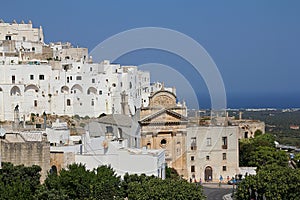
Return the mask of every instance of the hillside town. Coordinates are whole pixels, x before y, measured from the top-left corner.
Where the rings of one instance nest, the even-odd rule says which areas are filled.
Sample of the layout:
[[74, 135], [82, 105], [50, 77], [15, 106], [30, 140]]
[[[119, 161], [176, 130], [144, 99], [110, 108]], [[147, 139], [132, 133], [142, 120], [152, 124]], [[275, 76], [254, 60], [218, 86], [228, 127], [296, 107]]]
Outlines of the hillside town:
[[185, 102], [178, 102], [175, 87], [167, 87], [161, 82], [150, 83], [151, 73], [139, 70], [137, 66], [125, 66], [105, 60], [99, 63], [93, 63], [87, 48], [73, 47], [70, 43], [56, 42], [45, 43], [42, 26], [35, 28], [30, 20], [27, 24], [23, 21], [8, 23], [0, 20], [0, 70], [2, 75], [0, 79], [0, 153], [2, 162], [10, 162], [16, 165], [24, 164], [25, 166], [38, 165], [42, 168], [41, 181], [43, 182], [50, 171], [59, 171], [74, 163], [81, 163], [91, 170], [103, 165], [110, 165], [118, 175], [123, 176], [127, 173], [152, 175], [164, 179], [166, 167], [174, 168], [181, 177], [192, 182], [219, 182], [219, 176], [229, 180], [239, 174], [255, 173], [255, 168], [239, 167], [239, 151], [238, 140], [244, 138], [253, 138], [256, 132], [265, 133], [265, 125], [263, 121], [242, 119], [242, 112], [238, 118], [230, 117], [227, 112], [221, 112], [213, 117], [199, 117], [196, 111], [192, 117], [189, 113], [189, 109]]

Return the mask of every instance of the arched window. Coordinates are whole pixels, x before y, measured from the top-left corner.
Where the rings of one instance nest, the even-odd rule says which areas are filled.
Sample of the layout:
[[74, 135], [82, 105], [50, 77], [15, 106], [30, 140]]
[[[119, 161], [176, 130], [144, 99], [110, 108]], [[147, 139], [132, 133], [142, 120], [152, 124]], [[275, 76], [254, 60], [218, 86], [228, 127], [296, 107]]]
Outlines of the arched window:
[[149, 141], [147, 144], [147, 149], [151, 149], [151, 143]]
[[89, 95], [92, 94], [96, 95], [97, 93], [97, 89], [93, 87], [89, 87], [87, 91], [88, 96]]
[[71, 92], [72, 90], [74, 94], [78, 92], [80, 93], [84, 92], [83, 91], [82, 87], [78, 84], [76, 84], [71, 88]]
[[61, 88], [61, 93], [68, 94], [69, 92], [69, 87], [65, 86], [64, 86], [62, 87]]
[[12, 88], [10, 92], [10, 95], [12, 96], [16, 96], [14, 95], [19, 96], [21, 95], [21, 91], [20, 91], [19, 87], [15, 86], [13, 87]]

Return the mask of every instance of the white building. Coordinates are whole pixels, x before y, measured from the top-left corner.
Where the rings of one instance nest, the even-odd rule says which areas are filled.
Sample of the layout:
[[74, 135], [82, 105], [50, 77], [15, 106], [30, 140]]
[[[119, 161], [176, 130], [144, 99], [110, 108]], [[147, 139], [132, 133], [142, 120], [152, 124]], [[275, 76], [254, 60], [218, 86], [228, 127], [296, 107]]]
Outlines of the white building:
[[105, 116], [90, 122], [85, 126], [86, 132], [87, 130], [91, 138], [92, 137], [100, 137], [102, 136], [112, 140], [123, 141], [127, 143], [126, 147], [138, 148], [140, 145], [140, 128], [138, 123], [137, 120], [126, 115], [114, 114]]
[[51, 156], [51, 162], [57, 169], [61, 169], [74, 162], [84, 164], [86, 168], [91, 170], [99, 166], [104, 165], [109, 165], [115, 170], [118, 175], [123, 176], [127, 173], [132, 174], [145, 174], [149, 176], [153, 175], [160, 178], [165, 179], [165, 154], [163, 150], [153, 150], [129, 148], [126, 147], [126, 141], [111, 141], [105, 138], [106, 137], [90, 138], [87, 133], [82, 139], [83, 143], [81, 145], [65, 146], [50, 146]]
[[66, 122], [59, 122], [58, 118], [57, 121], [53, 123], [52, 122], [52, 127], [48, 128], [47, 126], [46, 130], [47, 138], [50, 143], [50, 146], [52, 146], [67, 145], [71, 143], [70, 136], [70, 131]]
[[11, 23], [6, 23], [2, 20], [0, 20], [0, 40], [8, 40], [23, 41], [40, 42], [44, 42], [44, 39], [42, 27], [37, 28], [33, 28], [32, 23], [30, 20], [27, 25], [23, 20], [21, 23], [17, 23], [14, 19]]
[[7, 23], [0, 23], [0, 72], [4, 75], [0, 77], [0, 121], [14, 121], [14, 109], [18, 106], [20, 121], [26, 121], [30, 119], [30, 113], [41, 114], [45, 112], [48, 114], [73, 116], [74, 115], [96, 117], [103, 113], [108, 114], [117, 114], [134, 115], [138, 108], [148, 105], [148, 98], [152, 92], [159, 90], [162, 86], [158, 83], [150, 86], [150, 73], [138, 70], [137, 66], [122, 66], [118, 64], [113, 64], [108, 61], [104, 61], [100, 63], [92, 63], [91, 58], [88, 57], [88, 50], [84, 48], [73, 47], [70, 43], [56, 43], [44, 44], [44, 38], [42, 28], [33, 28], [31, 23], [27, 24]]

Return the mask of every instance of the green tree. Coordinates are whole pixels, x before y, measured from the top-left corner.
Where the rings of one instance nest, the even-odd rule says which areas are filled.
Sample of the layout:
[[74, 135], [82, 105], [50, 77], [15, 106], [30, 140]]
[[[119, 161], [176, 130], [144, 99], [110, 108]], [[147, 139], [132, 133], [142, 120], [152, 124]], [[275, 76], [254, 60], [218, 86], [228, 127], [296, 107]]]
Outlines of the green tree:
[[271, 147], [268, 147], [260, 146], [251, 154], [249, 160], [250, 158], [249, 165], [251, 166], [255, 166], [259, 170], [261, 167], [272, 164], [276, 164], [277, 165], [286, 167], [288, 164], [288, 157], [286, 153], [282, 151], [278, 150], [278, 152], [275, 148]]
[[128, 181], [127, 188], [125, 188], [127, 196], [123, 196], [131, 200], [136, 200], [140, 199], [149, 200], [171, 200], [175, 199], [179, 200], [184, 199], [205, 199], [205, 196], [203, 194], [202, 186], [195, 184], [188, 183], [186, 180], [180, 179], [167, 179], [163, 180], [159, 178], [155, 177], [147, 177], [143, 175], [140, 176], [134, 175], [129, 177], [128, 175], [126, 183]]
[[[258, 135], [258, 136], [254, 138], [250, 138], [242, 139], [239, 141], [239, 161], [240, 166], [253, 166], [252, 158], [260, 148], [261, 147], [267, 147], [271, 148], [275, 151], [276, 151], [275, 146], [275, 139], [273, 135], [266, 133], [267, 134]], [[253, 165], [255, 166], [257, 166], [257, 165]]]
[[62, 169], [57, 176], [54, 172], [53, 174], [49, 174], [43, 186], [39, 188], [38, 193], [36, 196], [36, 199], [55, 199], [59, 200], [66, 199], [101, 199], [105, 200], [114, 199], [122, 195], [119, 188], [120, 184], [120, 177], [117, 176], [112, 168], [107, 166], [101, 166], [96, 169], [91, 171], [86, 169], [85, 165], [79, 164], [73, 164], [69, 165], [67, 169]]
[[255, 137], [262, 135], [262, 131], [258, 129], [258, 130], [255, 131], [254, 136]]
[[256, 147], [264, 146], [265, 147], [275, 147], [275, 137], [272, 135], [268, 133], [264, 133], [266, 134], [258, 135], [257, 137], [250, 139], [252, 140], [252, 144]]
[[300, 153], [296, 153], [298, 154], [295, 154], [294, 159], [293, 159], [299, 169], [300, 167]]
[[245, 178], [239, 185], [236, 195], [236, 199], [240, 200], [249, 199], [268, 199], [272, 200], [285, 199], [299, 199], [300, 193], [300, 171], [287, 167], [279, 166], [275, 164], [269, 165], [264, 167], [258, 171], [257, 175], [252, 175]]
[[250, 139], [241, 139], [239, 142], [239, 165], [242, 166], [249, 166], [250, 158], [251, 154], [254, 152], [256, 147], [253, 144], [252, 140]]
[[165, 167], [166, 177], [166, 178], [175, 179], [180, 179], [181, 177], [175, 169], [170, 167]]
[[13, 164], [9, 163], [2, 163], [2, 169], [0, 169], [0, 199], [33, 199], [33, 197], [37, 189], [39, 188], [40, 184], [40, 174], [41, 168], [38, 166], [34, 165], [30, 167], [25, 167], [24, 165], [14, 166]]
[[123, 195], [122, 191], [120, 189], [121, 180], [119, 176], [117, 176], [114, 170], [109, 166], [101, 166], [96, 169], [96, 175], [91, 187], [91, 197], [92, 199], [103, 200], [114, 199], [119, 197]]

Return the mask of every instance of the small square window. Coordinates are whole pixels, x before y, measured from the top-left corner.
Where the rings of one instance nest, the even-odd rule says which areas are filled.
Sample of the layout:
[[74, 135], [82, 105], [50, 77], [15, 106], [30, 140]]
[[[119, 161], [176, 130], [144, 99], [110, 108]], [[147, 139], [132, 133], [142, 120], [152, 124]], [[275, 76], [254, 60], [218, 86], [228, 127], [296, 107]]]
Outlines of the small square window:
[[223, 153], [222, 156], [223, 160], [226, 160], [227, 158], [227, 157], [226, 153]]
[[34, 80], [34, 75], [30, 75], [30, 80]]
[[44, 80], [44, 75], [39, 75], [39, 80]]
[[227, 167], [225, 166], [223, 166], [222, 169], [223, 171], [227, 171]]
[[210, 160], [210, 156], [206, 156], [206, 160]]

